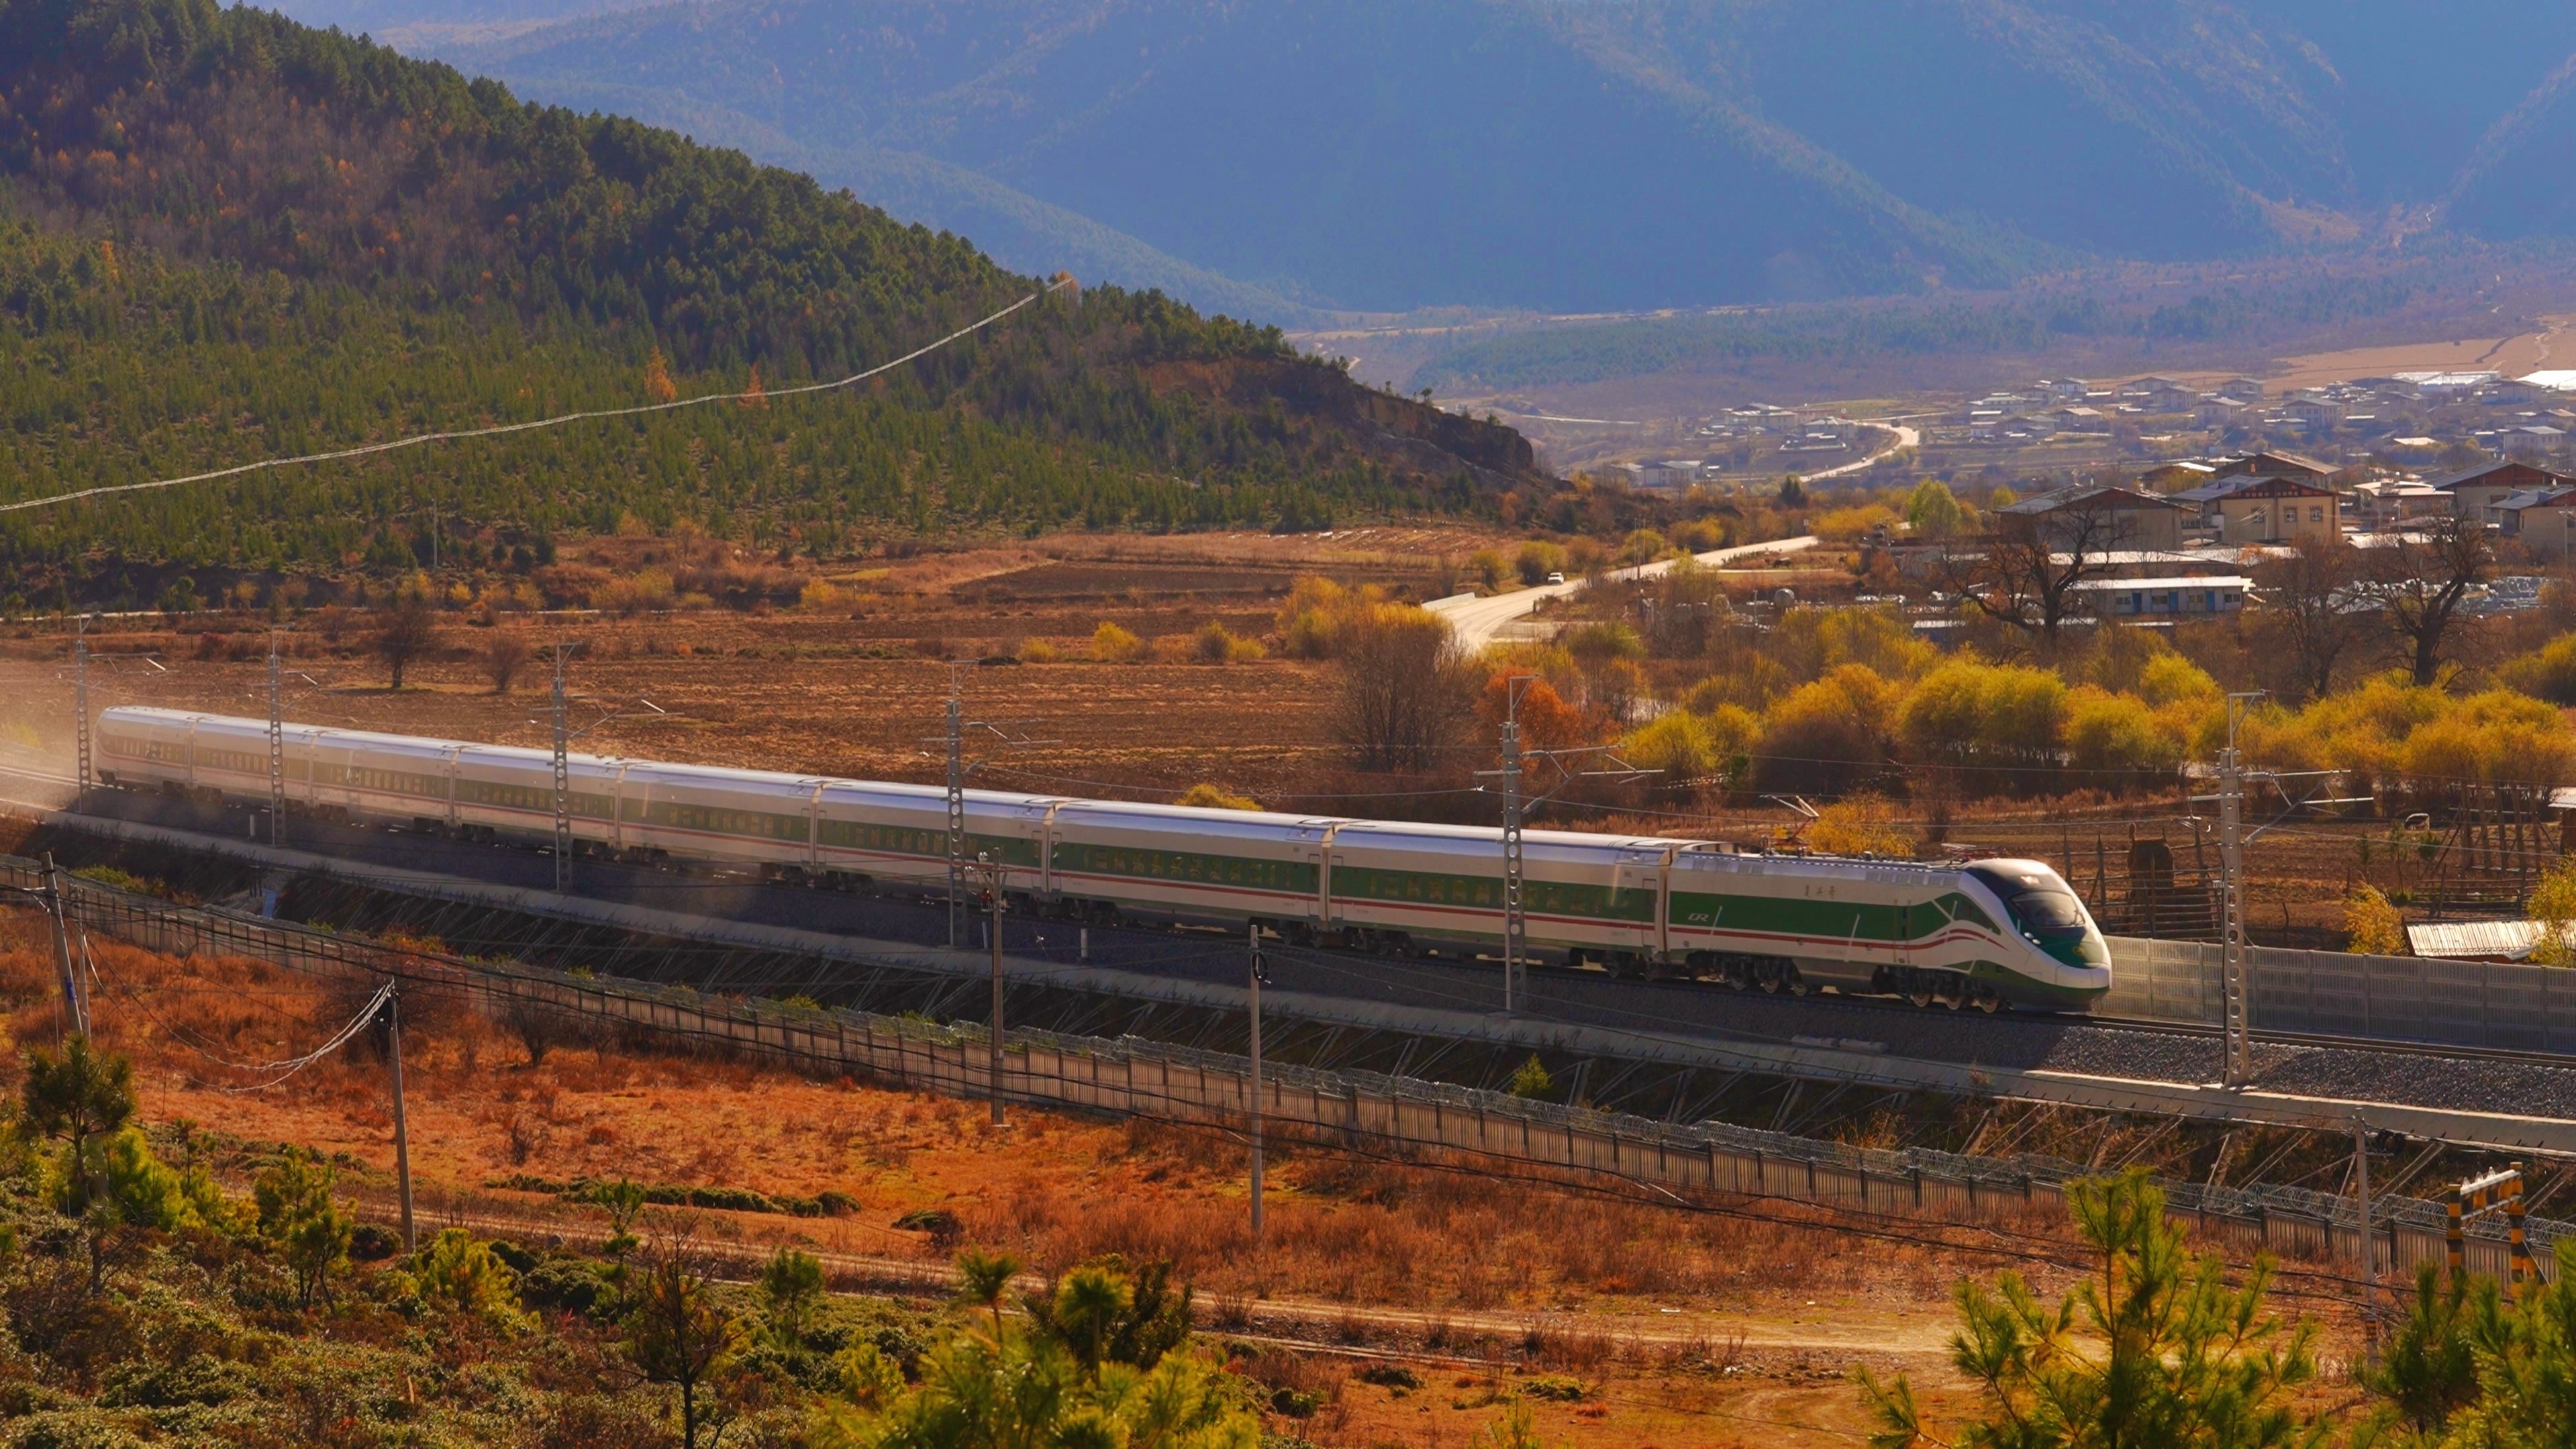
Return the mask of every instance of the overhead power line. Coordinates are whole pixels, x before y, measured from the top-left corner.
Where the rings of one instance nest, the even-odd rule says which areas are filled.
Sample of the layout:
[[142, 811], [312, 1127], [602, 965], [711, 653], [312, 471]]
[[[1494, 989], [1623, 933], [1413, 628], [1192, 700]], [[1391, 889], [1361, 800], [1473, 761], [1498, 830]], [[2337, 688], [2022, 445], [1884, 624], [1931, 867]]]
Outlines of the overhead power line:
[[574, 412], [547, 418], [471, 429], [438, 431], [323, 452], [260, 460], [173, 478], [97, 487], [0, 505], [2, 514], [111, 495], [162, 489], [296, 465], [345, 460], [446, 441], [461, 441], [549, 428], [577, 422], [671, 411], [713, 403], [779, 398], [843, 389], [924, 357], [988, 327], [1057, 290], [1073, 284], [1069, 276], [914, 351], [841, 379], [782, 388], [720, 393], [658, 403]]

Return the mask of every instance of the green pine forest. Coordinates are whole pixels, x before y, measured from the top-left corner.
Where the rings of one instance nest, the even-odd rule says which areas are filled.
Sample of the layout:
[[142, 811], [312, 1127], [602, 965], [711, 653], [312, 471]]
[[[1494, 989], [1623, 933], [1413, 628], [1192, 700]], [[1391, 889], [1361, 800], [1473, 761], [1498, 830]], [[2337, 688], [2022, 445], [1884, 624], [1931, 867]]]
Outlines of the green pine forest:
[[[267, 13], [197, 0], [0, 0], [0, 502], [205, 470], [255, 458], [652, 399], [837, 378], [909, 351], [1044, 285], [1004, 273], [960, 238], [905, 224], [803, 177], [630, 122], [520, 103], [499, 85]], [[1076, 526], [1100, 528], [1313, 527], [1351, 516], [1489, 509], [1510, 486], [1542, 486], [1517, 435], [1361, 389], [1332, 365], [1296, 357], [1275, 331], [1202, 316], [1159, 295], [1099, 287], [1048, 298], [974, 338], [852, 390], [603, 421], [0, 516], [0, 562], [22, 600], [109, 599], [153, 569], [301, 572], [408, 567], [433, 523], [465, 547], [526, 556], [565, 535], [690, 524], [721, 538], [830, 555], [886, 538]]]

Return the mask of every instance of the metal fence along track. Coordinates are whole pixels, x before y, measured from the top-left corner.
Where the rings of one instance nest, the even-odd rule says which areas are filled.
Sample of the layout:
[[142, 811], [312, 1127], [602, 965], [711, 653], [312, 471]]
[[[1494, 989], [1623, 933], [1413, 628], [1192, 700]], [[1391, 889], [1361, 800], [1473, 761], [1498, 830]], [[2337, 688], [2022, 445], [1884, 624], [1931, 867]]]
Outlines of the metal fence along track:
[[[1625, 1180], [1663, 1190], [1763, 1198], [1958, 1223], [1990, 1223], [2060, 1208], [2064, 1185], [2085, 1171], [2059, 1159], [1971, 1157], [1926, 1149], [1876, 1150], [1719, 1123], [1673, 1124], [1394, 1076], [1267, 1063], [1262, 1074], [1262, 1112], [1272, 1131], [1390, 1156], [1445, 1155]], [[581, 1032], [684, 1038], [830, 1076], [843, 1075], [974, 1100], [994, 1088], [985, 1030], [896, 1016], [703, 994], [687, 987], [571, 975], [519, 963], [475, 961], [160, 900], [70, 878], [66, 914], [84, 928], [163, 954], [251, 958], [322, 977], [386, 978], [458, 993], [497, 1018], [535, 1010]], [[1018, 1030], [1008, 1035], [1000, 1086], [1005, 1097], [1024, 1104], [1239, 1128], [1248, 1119], [1250, 1075], [1246, 1058], [1150, 1042]], [[2355, 1200], [2290, 1188], [2225, 1189], [2176, 1182], [2166, 1187], [2170, 1209], [2229, 1242], [2305, 1258], [2358, 1258], [2360, 1212]], [[2403, 1272], [2444, 1258], [2444, 1209], [2431, 1201], [2382, 1197], [2371, 1208], [2381, 1259]], [[2473, 1269], [2504, 1276], [2508, 1245], [2483, 1226], [2469, 1246]], [[34, 886], [40, 867], [0, 858], [0, 884]], [[2576, 1231], [2576, 1223], [2531, 1219], [2530, 1239], [2539, 1246]]]
[[[2254, 1031], [2423, 1043], [2478, 1049], [2576, 1055], [2576, 970], [2554, 967], [2257, 947], [2249, 951]], [[2220, 1022], [2220, 947], [2211, 943], [2109, 937], [2115, 986], [2099, 1007], [2107, 1015], [2217, 1026]]]

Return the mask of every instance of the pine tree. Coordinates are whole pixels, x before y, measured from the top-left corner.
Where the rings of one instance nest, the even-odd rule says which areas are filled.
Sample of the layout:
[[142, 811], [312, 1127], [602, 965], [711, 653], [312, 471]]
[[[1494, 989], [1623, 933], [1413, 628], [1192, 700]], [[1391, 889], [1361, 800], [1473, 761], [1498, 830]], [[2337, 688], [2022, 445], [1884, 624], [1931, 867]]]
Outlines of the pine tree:
[[1961, 1326], [1952, 1339], [1952, 1362], [1977, 1389], [1982, 1409], [1946, 1439], [1933, 1429], [1906, 1376], [1884, 1385], [1865, 1369], [1859, 1375], [1864, 1402], [1879, 1426], [1869, 1440], [1876, 1449], [1911, 1449], [1920, 1445], [1983, 1449], [2112, 1449], [2117, 1446], [2190, 1446], [2194, 1449], [2272, 1449], [2323, 1444], [2327, 1427], [2302, 1421], [2291, 1400], [2315, 1376], [2314, 1325], [2304, 1320], [2286, 1327], [2264, 1307], [2274, 1261], [2260, 1256], [2239, 1286], [2230, 1286], [2223, 1258], [2188, 1254], [2183, 1229], [2165, 1216], [2163, 1193], [2142, 1170], [2113, 1178], [2079, 1181], [2066, 1186], [2068, 1207], [2084, 1241], [2099, 1255], [2099, 1273], [2053, 1307], [2042, 1303], [2018, 1274], [2006, 1272], [1990, 1290], [1970, 1279], [1955, 1290]]

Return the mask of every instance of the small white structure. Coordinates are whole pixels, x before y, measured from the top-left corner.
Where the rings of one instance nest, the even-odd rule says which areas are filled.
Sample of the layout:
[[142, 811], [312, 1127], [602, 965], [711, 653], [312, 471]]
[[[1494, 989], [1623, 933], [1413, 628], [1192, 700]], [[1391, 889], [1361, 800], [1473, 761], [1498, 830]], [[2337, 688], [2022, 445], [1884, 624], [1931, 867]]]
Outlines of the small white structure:
[[2241, 574], [2085, 580], [2075, 587], [2094, 602], [2093, 614], [2098, 618], [2118, 620], [2171, 620], [2183, 618], [2224, 616], [2241, 610], [2250, 580]]
[[2540, 922], [2529, 920], [2415, 923], [2404, 927], [2409, 950], [2412, 955], [2435, 959], [2510, 962], [2526, 960], [2541, 940], [2543, 928]]

